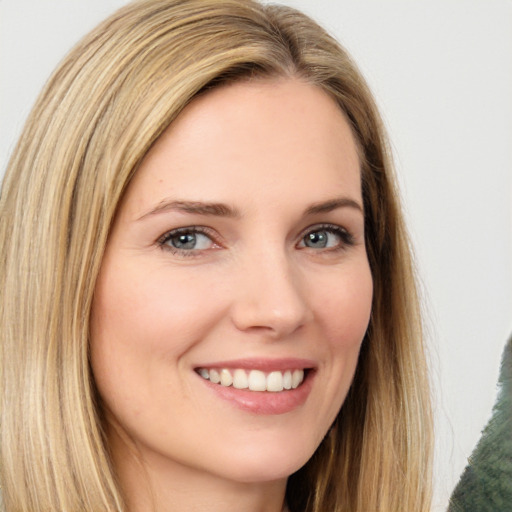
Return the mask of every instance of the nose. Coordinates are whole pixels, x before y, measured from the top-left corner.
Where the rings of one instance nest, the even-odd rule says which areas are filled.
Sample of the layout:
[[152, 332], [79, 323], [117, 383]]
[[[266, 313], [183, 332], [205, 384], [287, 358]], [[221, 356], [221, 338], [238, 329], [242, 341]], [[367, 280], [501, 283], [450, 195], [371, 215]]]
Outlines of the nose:
[[238, 274], [239, 278], [236, 287], [235, 299], [232, 305], [231, 315], [234, 325], [241, 331], [258, 333], [273, 339], [283, 338], [295, 332], [312, 318], [313, 314], [305, 295], [299, 270], [295, 269], [284, 253], [273, 253], [269, 251], [264, 254], [260, 254], [250, 261], [245, 261]]

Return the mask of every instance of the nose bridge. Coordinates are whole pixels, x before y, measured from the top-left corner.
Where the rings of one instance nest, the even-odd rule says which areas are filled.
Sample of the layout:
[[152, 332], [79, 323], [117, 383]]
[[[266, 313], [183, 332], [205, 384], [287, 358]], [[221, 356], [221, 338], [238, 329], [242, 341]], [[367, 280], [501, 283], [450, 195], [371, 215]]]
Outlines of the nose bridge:
[[310, 314], [307, 301], [303, 294], [300, 273], [295, 265], [291, 254], [288, 254], [283, 244], [275, 243], [269, 243], [254, 251], [249, 251], [240, 268], [240, 285], [233, 309], [233, 321], [240, 330], [257, 330], [264, 331], [274, 337], [281, 337], [293, 332], [306, 322]]

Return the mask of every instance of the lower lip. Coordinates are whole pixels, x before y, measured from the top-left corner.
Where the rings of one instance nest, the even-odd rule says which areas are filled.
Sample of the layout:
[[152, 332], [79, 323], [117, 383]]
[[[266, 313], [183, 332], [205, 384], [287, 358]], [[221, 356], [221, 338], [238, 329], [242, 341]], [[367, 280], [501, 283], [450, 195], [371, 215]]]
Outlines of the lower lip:
[[275, 415], [284, 414], [290, 412], [304, 404], [312, 388], [312, 384], [314, 377], [314, 371], [309, 370], [306, 374], [304, 381], [296, 389], [286, 390], [279, 392], [268, 392], [250, 391], [246, 389], [238, 389], [231, 386], [227, 387], [219, 384], [215, 384], [199, 376], [199, 377], [218, 397], [229, 402], [234, 406], [248, 412], [264, 415]]

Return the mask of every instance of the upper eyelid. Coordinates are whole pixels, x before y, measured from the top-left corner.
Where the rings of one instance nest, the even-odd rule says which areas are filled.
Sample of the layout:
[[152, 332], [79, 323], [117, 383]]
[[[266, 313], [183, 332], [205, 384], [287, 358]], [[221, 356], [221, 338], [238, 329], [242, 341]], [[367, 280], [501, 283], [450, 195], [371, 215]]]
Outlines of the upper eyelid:
[[310, 226], [302, 231], [300, 235], [297, 243], [301, 243], [304, 239], [307, 234], [312, 232], [324, 230], [333, 232], [338, 234], [342, 239], [342, 245], [347, 246], [354, 245], [356, 242], [356, 237], [354, 233], [349, 229], [344, 226], [338, 224], [330, 223], [318, 223]]
[[337, 224], [333, 223], [318, 223], [311, 225], [304, 229], [300, 233], [299, 238], [305, 236], [307, 233], [324, 229], [324, 230], [341, 231], [349, 235], [353, 235], [352, 234], [351, 230], [342, 225]]
[[205, 226], [185, 226], [172, 229], [165, 232], [165, 233], [158, 237], [157, 242], [158, 243], [162, 244], [169, 240], [172, 236], [177, 235], [183, 233], [196, 233], [203, 234], [211, 239], [215, 243], [219, 243], [216, 239], [215, 233], [213, 229]]
[[[210, 227], [201, 225], [193, 225], [191, 226], [184, 226], [171, 229], [159, 236], [156, 242], [161, 245], [165, 244], [172, 236], [182, 233], [196, 233], [203, 234], [211, 239], [214, 244], [221, 245], [223, 238], [217, 231]], [[354, 238], [352, 231], [345, 227], [345, 226], [333, 223], [320, 222], [308, 226], [300, 231], [297, 238], [299, 242], [310, 232], [321, 230], [330, 230], [334, 232], [344, 232], [349, 238]]]

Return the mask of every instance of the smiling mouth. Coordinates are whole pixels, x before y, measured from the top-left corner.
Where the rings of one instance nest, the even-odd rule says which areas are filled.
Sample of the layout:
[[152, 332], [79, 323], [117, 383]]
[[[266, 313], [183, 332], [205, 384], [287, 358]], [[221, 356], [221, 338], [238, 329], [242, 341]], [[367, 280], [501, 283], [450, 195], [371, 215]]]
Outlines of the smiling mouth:
[[204, 379], [224, 387], [231, 387], [242, 390], [257, 391], [279, 392], [292, 390], [298, 388], [303, 382], [308, 370], [304, 369], [265, 372], [257, 369], [247, 370], [243, 369], [211, 368], [199, 368], [195, 371]]

